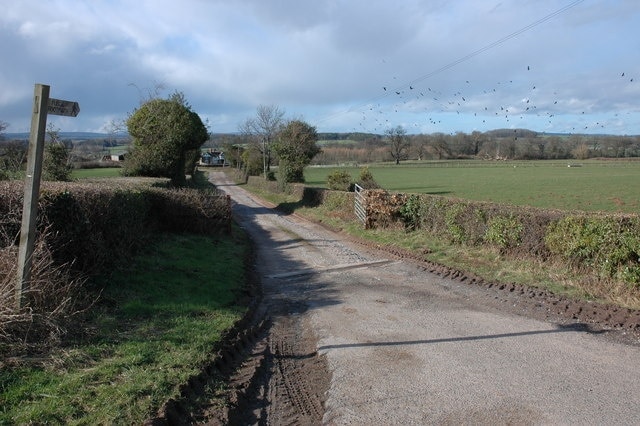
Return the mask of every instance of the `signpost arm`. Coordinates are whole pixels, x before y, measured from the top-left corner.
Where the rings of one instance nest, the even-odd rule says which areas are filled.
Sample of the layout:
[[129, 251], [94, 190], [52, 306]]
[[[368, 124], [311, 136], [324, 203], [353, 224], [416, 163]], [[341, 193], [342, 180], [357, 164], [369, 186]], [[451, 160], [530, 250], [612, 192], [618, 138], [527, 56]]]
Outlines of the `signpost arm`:
[[28, 290], [31, 275], [32, 257], [34, 249], [36, 224], [40, 183], [41, 178], [45, 135], [50, 88], [48, 85], [36, 84], [34, 91], [34, 102], [28, 151], [27, 167], [24, 190], [24, 199], [18, 258], [18, 267], [16, 285], [15, 299], [18, 309], [22, 308], [24, 292]]

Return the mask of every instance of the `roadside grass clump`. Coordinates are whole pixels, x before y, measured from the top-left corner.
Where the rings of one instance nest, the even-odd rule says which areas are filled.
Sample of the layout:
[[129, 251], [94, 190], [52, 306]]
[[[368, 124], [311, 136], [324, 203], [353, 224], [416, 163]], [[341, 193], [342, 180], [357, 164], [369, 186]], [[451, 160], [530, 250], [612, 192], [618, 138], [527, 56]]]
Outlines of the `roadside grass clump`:
[[509, 214], [502, 216], [496, 216], [487, 221], [487, 228], [485, 234], [485, 241], [498, 247], [501, 251], [505, 252], [516, 247], [522, 243], [522, 235], [524, 231], [524, 227], [519, 219], [514, 214]]
[[554, 223], [549, 227], [545, 240], [546, 244], [553, 253], [576, 267], [587, 266], [595, 270], [605, 277], [618, 278], [640, 289], [640, 218], [624, 216], [602, 216], [570, 215]]
[[15, 280], [17, 272], [17, 246], [0, 247], [0, 360], [5, 357], [19, 356], [25, 354], [40, 354], [60, 344], [65, 336], [83, 333], [82, 321], [86, 312], [98, 297], [83, 290], [87, 277], [73, 273], [69, 264], [57, 264], [54, 259], [46, 243], [46, 231], [36, 242], [32, 259], [32, 279], [23, 294], [24, 308], [18, 309], [16, 305]]
[[[154, 416], [161, 405], [170, 399], [180, 398], [180, 387], [204, 368], [215, 356], [225, 331], [240, 319], [246, 309], [242, 299], [245, 276], [244, 264], [248, 251], [248, 240], [239, 232], [215, 237], [180, 234], [161, 234], [142, 254], [112, 273], [92, 280], [87, 284], [101, 293], [101, 297], [89, 314], [88, 323], [92, 332], [66, 344], [38, 359], [24, 358], [5, 359], [0, 371], [0, 424], [140, 424]], [[224, 385], [221, 380], [208, 386], [209, 398], [219, 397]]]

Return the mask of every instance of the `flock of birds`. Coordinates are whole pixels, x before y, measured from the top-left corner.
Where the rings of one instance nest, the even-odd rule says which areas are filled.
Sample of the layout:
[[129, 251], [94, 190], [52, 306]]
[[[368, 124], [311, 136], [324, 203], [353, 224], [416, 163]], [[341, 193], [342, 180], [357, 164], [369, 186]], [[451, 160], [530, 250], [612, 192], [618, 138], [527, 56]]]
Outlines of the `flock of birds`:
[[[532, 130], [543, 131], [530, 123], [544, 127], [545, 132], [573, 133], [604, 132], [615, 121], [619, 123], [622, 119], [619, 113], [613, 113], [609, 118], [589, 121], [589, 105], [583, 110], [574, 111], [576, 100], [571, 96], [567, 99], [563, 99], [562, 91], [552, 90], [535, 84], [533, 67], [527, 65], [525, 77], [519, 81], [509, 80], [496, 82], [492, 87], [475, 87], [471, 80], [464, 80], [458, 90], [447, 93], [433, 87], [423, 86], [415, 81], [400, 87], [389, 85], [382, 86], [382, 92], [375, 100], [360, 108], [359, 128], [354, 127], [354, 131], [380, 133], [399, 124], [404, 117], [403, 127], [414, 127], [420, 132], [442, 132], [445, 126], [442, 122], [443, 114], [465, 115], [465, 120], [474, 120], [473, 127], [479, 130], [487, 130], [503, 127], [527, 127]], [[558, 115], [571, 113], [585, 118], [568, 125], [564, 119], [555, 124], [554, 118]], [[623, 72], [618, 76], [620, 84], [634, 84], [634, 78]], [[415, 119], [414, 123], [406, 124], [406, 113], [411, 113]], [[624, 114], [631, 114], [628, 110]]]

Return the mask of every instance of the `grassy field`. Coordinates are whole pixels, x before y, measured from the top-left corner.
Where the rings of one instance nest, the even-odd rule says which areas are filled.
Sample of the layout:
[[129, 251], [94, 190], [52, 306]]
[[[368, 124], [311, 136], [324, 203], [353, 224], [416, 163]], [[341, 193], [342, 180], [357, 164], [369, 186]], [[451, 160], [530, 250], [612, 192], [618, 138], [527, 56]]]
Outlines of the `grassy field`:
[[114, 168], [104, 168], [82, 169], [74, 169], [71, 175], [72, 179], [96, 178], [111, 177], [117, 177], [121, 176], [121, 168], [116, 167]]
[[339, 140], [320, 140], [316, 143], [320, 146], [329, 145], [329, 144], [334, 145], [346, 145], [344, 146], [350, 145], [354, 145], [358, 143], [354, 141], [349, 139], [341, 139]]
[[[599, 211], [630, 213], [637, 213], [640, 207], [640, 161], [613, 161], [591, 160], [579, 162], [557, 161], [533, 161], [499, 162], [477, 161], [403, 162], [399, 166], [386, 164], [368, 166], [377, 182], [386, 190], [410, 193], [424, 193], [509, 204], [568, 210]], [[360, 171], [360, 167], [309, 167], [304, 170], [307, 185], [315, 187], [325, 187], [328, 174], [336, 170], [348, 170], [356, 181]], [[72, 178], [77, 179], [97, 177], [116, 177], [120, 175], [120, 168], [80, 169], [73, 171]]]
[[[245, 259], [248, 242], [240, 232], [216, 238], [187, 235], [167, 235], [130, 265], [95, 284], [104, 290], [97, 306], [93, 308], [92, 337], [62, 348], [45, 361], [0, 369], [0, 424], [143, 424], [167, 399], [177, 397], [179, 386], [201, 371], [202, 367], [211, 360], [212, 353], [223, 332], [231, 327], [243, 314], [246, 308], [237, 304], [238, 293], [245, 280]], [[208, 390], [211, 398], [223, 386], [221, 382]]]
[[[387, 190], [410, 193], [427, 193], [468, 199], [555, 209], [636, 213], [640, 205], [640, 161], [604, 161], [591, 160], [582, 162], [552, 161], [491, 162], [479, 161], [405, 163], [398, 165], [371, 165], [369, 169], [378, 183]], [[306, 184], [310, 186], [325, 187], [328, 174], [337, 169], [348, 170], [356, 180], [361, 168], [308, 167], [305, 171]]]

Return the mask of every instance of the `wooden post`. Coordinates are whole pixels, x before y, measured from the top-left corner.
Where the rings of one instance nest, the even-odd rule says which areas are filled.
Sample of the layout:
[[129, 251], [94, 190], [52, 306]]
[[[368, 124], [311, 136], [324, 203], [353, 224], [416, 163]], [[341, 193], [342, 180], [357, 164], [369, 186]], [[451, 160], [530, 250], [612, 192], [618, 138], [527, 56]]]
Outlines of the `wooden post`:
[[27, 167], [24, 190], [24, 200], [18, 258], [18, 267], [16, 285], [15, 300], [18, 310], [23, 306], [24, 292], [28, 290], [31, 275], [32, 257], [34, 249], [37, 212], [41, 177], [46, 126], [50, 87], [48, 85], [36, 84], [34, 91], [34, 102], [28, 151]]

